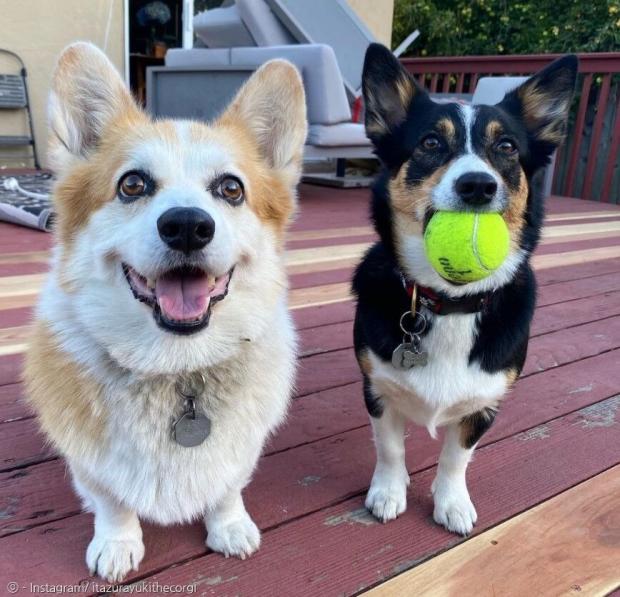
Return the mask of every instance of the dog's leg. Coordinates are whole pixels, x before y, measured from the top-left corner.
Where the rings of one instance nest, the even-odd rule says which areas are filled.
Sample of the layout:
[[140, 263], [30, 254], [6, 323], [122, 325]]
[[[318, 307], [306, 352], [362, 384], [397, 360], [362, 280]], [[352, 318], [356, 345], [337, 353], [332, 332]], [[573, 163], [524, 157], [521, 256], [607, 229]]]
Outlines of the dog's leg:
[[256, 551], [260, 544], [260, 531], [247, 512], [244, 505], [240, 490], [229, 492], [216, 508], [205, 516], [205, 523], [207, 531], [206, 545], [214, 551], [222, 553], [225, 557], [234, 556], [244, 559]]
[[482, 435], [492, 424], [495, 413], [493, 409], [485, 409], [463, 419], [457, 424], [447, 425], [443, 445], [439, 460], [437, 473], [432, 485], [432, 491], [434, 499], [434, 520], [449, 530], [464, 535], [469, 534], [477, 520], [477, 513], [469, 495], [466, 483], [466, 470], [476, 445]]
[[365, 503], [367, 509], [378, 519], [384, 523], [395, 518], [404, 512], [406, 508], [406, 492], [410, 481], [405, 462], [404, 436], [405, 428], [405, 418], [388, 404], [384, 404], [382, 415], [377, 418], [371, 417], [373, 431], [377, 457], [377, 462]]
[[91, 484], [86, 484], [74, 475], [74, 486], [82, 498], [86, 508], [95, 514], [95, 533], [86, 551], [86, 562], [91, 575], [96, 573], [109, 582], [119, 582], [132, 570], [136, 571], [144, 555], [144, 545], [142, 539], [142, 530], [136, 513], [119, 504], [110, 496], [93, 488]]

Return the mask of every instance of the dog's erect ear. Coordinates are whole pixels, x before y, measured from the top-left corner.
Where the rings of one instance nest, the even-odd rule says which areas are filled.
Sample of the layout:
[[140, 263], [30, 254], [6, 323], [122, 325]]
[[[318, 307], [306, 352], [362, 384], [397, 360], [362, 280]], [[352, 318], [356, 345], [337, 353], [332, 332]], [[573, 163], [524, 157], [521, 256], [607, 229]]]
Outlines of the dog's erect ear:
[[70, 157], [85, 157], [97, 144], [104, 127], [116, 117], [122, 115], [129, 117], [138, 110], [120, 75], [104, 53], [91, 43], [79, 42], [66, 47], [60, 57], [53, 75], [48, 109], [50, 130], [50, 156], [54, 167], [60, 170]]
[[263, 64], [242, 87], [230, 106], [219, 119], [220, 123], [246, 127], [257, 144], [261, 155], [270, 166], [288, 177], [290, 186], [296, 184], [301, 174], [302, 154], [307, 132], [305, 95], [301, 77], [296, 68], [288, 61], [277, 59]]
[[555, 61], [514, 90], [507, 94], [499, 105], [522, 119], [530, 135], [541, 147], [545, 153], [550, 154], [556, 147], [562, 143], [566, 133], [566, 126], [576, 81], [578, 65], [578, 58], [574, 55], [567, 55]]
[[365, 121], [367, 135], [375, 144], [383, 137], [391, 132], [405, 120], [412, 100], [417, 93], [424, 93], [390, 50], [381, 44], [373, 43], [368, 47], [364, 62], [362, 83], [365, 106]]

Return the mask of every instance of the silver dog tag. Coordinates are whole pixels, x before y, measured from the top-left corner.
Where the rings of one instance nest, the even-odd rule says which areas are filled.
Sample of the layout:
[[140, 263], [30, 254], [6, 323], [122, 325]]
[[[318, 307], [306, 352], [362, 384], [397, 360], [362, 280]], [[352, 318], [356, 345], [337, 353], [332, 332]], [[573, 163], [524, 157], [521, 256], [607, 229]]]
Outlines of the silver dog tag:
[[210, 433], [211, 427], [211, 422], [204, 414], [187, 411], [173, 424], [173, 437], [176, 443], [184, 447], [194, 447], [200, 445], [206, 440]]
[[413, 343], [403, 342], [393, 351], [392, 358], [392, 365], [396, 368], [402, 370], [407, 370], [416, 367], [426, 366], [428, 362], [428, 353], [419, 351]]
[[172, 436], [175, 442], [184, 447], [194, 447], [203, 443], [209, 435], [211, 430], [211, 420], [205, 415], [196, 411], [194, 398], [201, 396], [204, 392], [206, 383], [204, 376], [199, 372], [186, 380], [182, 380], [177, 383], [177, 392], [185, 401], [183, 414], [173, 423], [172, 430]]

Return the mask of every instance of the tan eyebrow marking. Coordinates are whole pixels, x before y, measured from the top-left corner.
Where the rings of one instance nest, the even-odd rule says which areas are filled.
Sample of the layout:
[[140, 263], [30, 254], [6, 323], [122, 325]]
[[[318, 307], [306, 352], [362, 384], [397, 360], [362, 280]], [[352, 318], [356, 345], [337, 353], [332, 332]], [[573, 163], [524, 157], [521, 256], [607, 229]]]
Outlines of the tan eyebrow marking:
[[503, 128], [500, 122], [496, 120], [492, 120], [486, 125], [485, 132], [485, 137], [489, 142], [494, 140], [498, 138], [503, 132]]
[[437, 122], [436, 126], [437, 130], [443, 134], [450, 143], [455, 139], [456, 135], [456, 131], [454, 123], [450, 118], [444, 117]]

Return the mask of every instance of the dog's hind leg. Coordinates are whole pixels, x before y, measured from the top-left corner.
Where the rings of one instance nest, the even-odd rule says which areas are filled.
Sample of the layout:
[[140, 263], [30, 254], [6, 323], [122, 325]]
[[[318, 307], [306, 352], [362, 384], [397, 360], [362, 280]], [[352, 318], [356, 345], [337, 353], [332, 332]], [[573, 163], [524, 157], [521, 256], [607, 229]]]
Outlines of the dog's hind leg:
[[377, 462], [365, 503], [367, 509], [378, 519], [384, 523], [395, 518], [404, 512], [406, 508], [406, 492], [410, 481], [405, 462], [404, 434], [405, 430], [405, 418], [388, 403], [384, 403], [382, 415], [371, 418], [377, 458]]
[[470, 533], [477, 520], [477, 513], [469, 495], [466, 483], [466, 470], [476, 445], [480, 438], [491, 425], [495, 415], [495, 411], [491, 409], [485, 409], [464, 418], [459, 422], [447, 426], [438, 465], [437, 473], [432, 485], [432, 491], [434, 499], [434, 520], [449, 530], [462, 535], [466, 535]]
[[221, 553], [226, 557], [233, 555], [243, 559], [249, 556], [259, 548], [260, 542], [260, 531], [247, 512], [244, 505], [240, 489], [231, 492], [210, 512], [205, 517], [205, 523], [207, 531], [206, 545], [214, 551]]
[[142, 539], [142, 530], [136, 513], [119, 504], [114, 498], [81, 479], [74, 472], [73, 481], [78, 494], [82, 497], [85, 507], [95, 515], [95, 533], [87, 549], [86, 562], [91, 575], [96, 573], [104, 579], [110, 582], [119, 582], [132, 570], [137, 571], [144, 554], [144, 545]]

